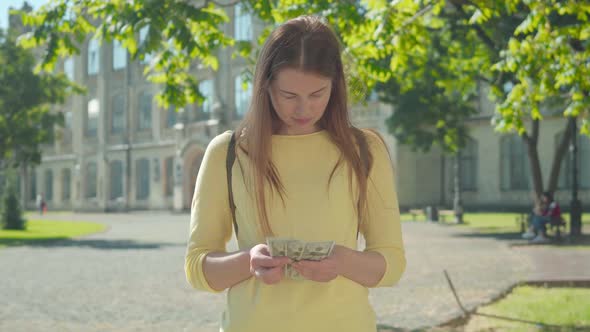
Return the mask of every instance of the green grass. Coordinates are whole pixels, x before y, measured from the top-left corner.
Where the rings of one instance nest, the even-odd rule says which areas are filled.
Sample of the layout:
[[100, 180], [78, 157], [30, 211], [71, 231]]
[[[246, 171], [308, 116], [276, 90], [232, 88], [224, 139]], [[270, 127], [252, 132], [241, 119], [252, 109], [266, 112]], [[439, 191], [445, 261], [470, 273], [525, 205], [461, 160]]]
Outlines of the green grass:
[[457, 226], [468, 227], [482, 233], [513, 233], [520, 232], [520, 227], [516, 221], [519, 214], [517, 213], [466, 213], [463, 218], [465, 223]]
[[[482, 313], [536, 322], [546, 324], [563, 326], [563, 331], [570, 331], [579, 326], [590, 326], [590, 288], [546, 288], [526, 286], [516, 288], [505, 298], [493, 304], [478, 309], [476, 313]], [[464, 328], [464, 332], [481, 331], [549, 331], [547, 327], [503, 320], [474, 315]]]
[[105, 230], [107, 226], [102, 224], [77, 221], [59, 221], [37, 220], [29, 220], [27, 223], [27, 230], [8, 230], [0, 229], [0, 247], [27, 244], [35, 243], [45, 241], [64, 239], [86, 235], [100, 232]]
[[[483, 233], [511, 233], [520, 232], [520, 226], [516, 221], [520, 213], [509, 213], [479, 212], [473, 213], [464, 213], [464, 224], [456, 225], [460, 227], [468, 227]], [[413, 220], [412, 215], [408, 213], [401, 213], [401, 221], [424, 221], [424, 216], [416, 216], [417, 220]], [[590, 225], [590, 214], [585, 214], [582, 221], [584, 225]], [[562, 215], [569, 225], [569, 214], [565, 213]], [[452, 218], [446, 216], [446, 222], [450, 222]]]

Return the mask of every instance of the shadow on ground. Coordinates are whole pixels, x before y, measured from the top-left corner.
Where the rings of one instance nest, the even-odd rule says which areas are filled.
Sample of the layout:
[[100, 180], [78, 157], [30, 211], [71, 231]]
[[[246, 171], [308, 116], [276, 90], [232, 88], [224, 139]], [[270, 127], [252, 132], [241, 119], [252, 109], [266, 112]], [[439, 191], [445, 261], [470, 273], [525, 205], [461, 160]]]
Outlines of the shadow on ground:
[[19, 246], [42, 247], [85, 247], [94, 249], [111, 250], [133, 250], [144, 249], [148, 250], [159, 249], [165, 247], [185, 246], [185, 244], [175, 243], [140, 242], [139, 241], [123, 239], [119, 240], [86, 239], [72, 239], [57, 237], [59, 238], [53, 238], [38, 240], [28, 240], [5, 238], [0, 240], [0, 247], [5, 246]]
[[550, 242], [537, 244], [538, 243], [532, 243], [528, 240], [524, 240], [519, 232], [508, 233], [504, 232], [466, 232], [453, 235], [454, 237], [473, 238], [482, 238], [493, 239], [501, 241], [509, 242], [510, 246], [533, 246], [540, 245], [554, 247], [576, 247], [581, 246], [590, 248], [590, 234], [585, 234], [575, 237], [570, 237], [569, 234], [565, 234], [560, 238], [558, 238], [554, 235], [549, 235]]

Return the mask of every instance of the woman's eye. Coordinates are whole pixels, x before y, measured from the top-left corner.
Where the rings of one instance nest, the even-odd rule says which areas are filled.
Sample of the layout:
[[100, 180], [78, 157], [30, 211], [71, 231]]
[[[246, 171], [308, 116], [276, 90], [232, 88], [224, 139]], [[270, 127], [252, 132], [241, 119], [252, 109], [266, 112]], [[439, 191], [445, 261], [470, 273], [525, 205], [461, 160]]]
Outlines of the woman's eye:
[[319, 98], [323, 95], [320, 94], [318, 95], [311, 95], [311, 98]]
[[295, 96], [284, 96], [284, 98], [289, 100], [294, 99], [297, 97]]

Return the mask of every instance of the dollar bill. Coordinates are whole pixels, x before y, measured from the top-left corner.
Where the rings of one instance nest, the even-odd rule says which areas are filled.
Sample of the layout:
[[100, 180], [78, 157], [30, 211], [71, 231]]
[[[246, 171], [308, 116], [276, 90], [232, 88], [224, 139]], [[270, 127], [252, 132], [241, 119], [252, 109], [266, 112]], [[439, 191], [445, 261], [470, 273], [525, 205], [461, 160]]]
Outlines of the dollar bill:
[[310, 242], [306, 243], [305, 247], [301, 256], [301, 259], [306, 260], [319, 261], [329, 256], [330, 255], [334, 245], [334, 241], [330, 241], [326, 242]]
[[[286, 256], [290, 258], [294, 261], [306, 260], [319, 261], [331, 255], [335, 243], [332, 241], [308, 242], [294, 239], [271, 237], [267, 238], [267, 244], [272, 257], [281, 256]], [[295, 280], [303, 280], [305, 279], [301, 274], [289, 264], [285, 266], [284, 272], [286, 277]]]
[[267, 245], [269, 249], [270, 254], [272, 257], [283, 256], [287, 256], [287, 245], [290, 240], [288, 239], [269, 237], [267, 240]]

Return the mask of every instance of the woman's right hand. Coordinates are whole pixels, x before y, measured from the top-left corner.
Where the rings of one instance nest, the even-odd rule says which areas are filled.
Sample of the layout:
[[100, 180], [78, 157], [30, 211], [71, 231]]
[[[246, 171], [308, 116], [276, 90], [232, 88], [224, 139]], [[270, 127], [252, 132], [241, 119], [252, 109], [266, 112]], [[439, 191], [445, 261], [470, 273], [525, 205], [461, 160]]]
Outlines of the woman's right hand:
[[250, 249], [250, 273], [266, 284], [275, 284], [281, 281], [284, 275], [283, 268], [287, 264], [291, 263], [291, 259], [287, 257], [271, 257], [267, 244], [259, 244]]

